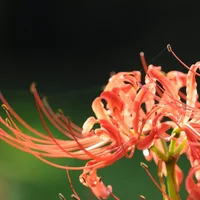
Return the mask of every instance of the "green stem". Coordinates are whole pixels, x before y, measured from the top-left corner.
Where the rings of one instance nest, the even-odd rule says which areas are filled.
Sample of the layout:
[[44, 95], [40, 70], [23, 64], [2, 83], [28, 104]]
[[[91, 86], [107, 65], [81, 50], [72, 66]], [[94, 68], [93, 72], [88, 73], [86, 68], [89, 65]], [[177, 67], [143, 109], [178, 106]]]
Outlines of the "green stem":
[[153, 145], [151, 148], [152, 151], [156, 153], [156, 154], [161, 160], [166, 161], [168, 160], [168, 155], [164, 154], [163, 152], [158, 149], [160, 148], [157, 148], [157, 147]]
[[168, 146], [165, 140], [161, 139], [161, 140], [165, 154], [168, 155], [169, 152], [168, 147]]
[[182, 150], [184, 149], [187, 144], [187, 139], [184, 139], [182, 143], [176, 148], [174, 152], [174, 156], [179, 156], [180, 155]]
[[178, 193], [178, 188], [176, 180], [175, 170], [176, 160], [175, 158], [171, 157], [171, 159], [168, 159], [170, 160], [166, 162], [167, 178], [167, 183], [168, 193], [169, 197], [173, 200], [180, 200], [180, 197]]
[[172, 156], [174, 153], [175, 148], [176, 144], [176, 141], [173, 139], [172, 139], [169, 146], [169, 156]]

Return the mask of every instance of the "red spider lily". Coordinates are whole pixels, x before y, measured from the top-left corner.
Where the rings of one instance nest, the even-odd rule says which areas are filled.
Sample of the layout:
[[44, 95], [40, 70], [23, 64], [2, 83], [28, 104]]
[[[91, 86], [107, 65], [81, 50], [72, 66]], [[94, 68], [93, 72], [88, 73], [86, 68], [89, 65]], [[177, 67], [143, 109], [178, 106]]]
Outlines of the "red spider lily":
[[[116, 76], [110, 78], [111, 79], [106, 87], [104, 92], [98, 97], [94, 101], [92, 106], [97, 118], [91, 117], [84, 123], [83, 127], [83, 131], [84, 135], [90, 135], [95, 134], [103, 138], [111, 137], [111, 138], [115, 139], [118, 144], [123, 140], [130, 138], [132, 136], [136, 136], [138, 139], [137, 144], [137, 148], [141, 150], [151, 147], [153, 143], [156, 138], [164, 137], [170, 137], [165, 133], [170, 127], [170, 125], [164, 122], [161, 123], [161, 119], [165, 116], [165, 112], [166, 107], [160, 106], [159, 103], [155, 103], [155, 100], [159, 101], [161, 99], [155, 95], [155, 87], [156, 85], [152, 78], [146, 77], [146, 84], [142, 86], [134, 75], [139, 73], [121, 73]], [[100, 128], [90, 131], [94, 124], [100, 124]], [[107, 103], [106, 108], [102, 102], [104, 99]], [[152, 66], [153, 69], [157, 68]], [[110, 129], [107, 128], [109, 125]]]
[[[163, 91], [164, 105], [169, 104], [168, 111], [168, 115], [167, 115], [170, 119], [170, 124], [173, 129], [178, 131], [179, 136], [176, 140], [176, 144], [177, 148], [182, 143], [188, 143], [182, 151], [182, 153], [185, 152], [188, 157], [190, 161], [192, 166], [194, 161], [200, 159], [200, 153], [199, 142], [200, 136], [199, 132], [200, 128], [200, 123], [199, 112], [198, 105], [199, 107], [197, 88], [197, 84], [195, 79], [196, 71], [200, 66], [200, 61], [191, 66], [187, 74], [184, 74], [180, 72], [174, 71], [169, 73], [165, 75], [158, 75], [159, 73], [156, 74], [156, 80], [161, 83], [163, 87]], [[179, 91], [186, 86], [186, 95], [180, 95]], [[165, 82], [168, 85], [164, 85]]]
[[[184, 87], [186, 83], [187, 76], [188, 75], [178, 71], [171, 71], [167, 73], [163, 73], [161, 70], [161, 67], [155, 67], [151, 65], [147, 67], [143, 54], [141, 54], [141, 59], [148, 78], [152, 81], [154, 81], [156, 85], [156, 91], [159, 97], [155, 99], [160, 102], [158, 106], [157, 104], [158, 110], [155, 111], [156, 118], [155, 116], [151, 122], [155, 121], [151, 129], [151, 131], [148, 137], [151, 137], [151, 140], [155, 150], [150, 149], [145, 149], [144, 154], [148, 161], [154, 159], [157, 166], [160, 162], [160, 167], [158, 166], [159, 170], [161, 174], [160, 176], [164, 175], [167, 176], [166, 167], [166, 163], [169, 158], [170, 160], [168, 146], [164, 143], [167, 142], [173, 143], [173, 149], [174, 150], [170, 149], [170, 154], [174, 156], [176, 160], [180, 155], [180, 148], [182, 153], [188, 151], [188, 147], [186, 144], [185, 137], [180, 132], [179, 126], [175, 121], [180, 118], [181, 115], [184, 115], [185, 111], [182, 109], [185, 108], [185, 104], [181, 101], [181, 97], [185, 97], [181, 92], [180, 96], [180, 88]], [[175, 168], [175, 172], [177, 189], [178, 191], [183, 180], [183, 172], [176, 163]], [[162, 126], [162, 128], [156, 132], [158, 134], [152, 133], [155, 127], [155, 124]], [[166, 134], [166, 130], [169, 134], [169, 129], [172, 129], [171, 135]], [[158, 155], [161, 154], [162, 158]], [[160, 120], [156, 119], [160, 117]], [[177, 138], [177, 133], [179, 137]], [[156, 153], [155, 151], [156, 147]]]
[[[98, 178], [95, 172], [96, 169], [110, 165], [124, 156], [132, 157], [136, 146], [140, 149], [144, 150], [152, 146], [156, 137], [160, 137], [160, 134], [164, 134], [170, 125], [164, 123], [160, 123], [160, 119], [163, 115], [154, 115], [160, 108], [158, 104], [154, 106], [156, 98], [155, 91], [156, 84], [152, 79], [147, 76], [145, 85], [140, 85], [141, 77], [140, 72], [135, 71], [127, 73], [120, 73], [112, 76], [101, 95], [95, 99], [92, 105], [93, 110], [97, 118], [91, 117], [85, 122], [82, 129], [74, 124], [60, 111], [56, 113], [52, 110], [48, 103], [45, 99], [41, 100], [33, 83], [31, 86], [31, 92], [33, 93], [41, 120], [48, 135], [39, 132], [24, 121], [11, 107], [1, 93], [0, 98], [4, 105], [3, 106], [8, 116], [9, 123], [0, 118], [0, 122], [14, 134], [9, 134], [4, 130], [0, 128], [0, 136], [2, 140], [21, 150], [29, 153], [46, 163], [58, 168], [70, 170], [84, 170], [82, 177], [87, 177], [86, 183], [98, 197], [104, 197], [107, 189], [100, 181], [98, 187], [90, 184], [92, 179], [97, 183]], [[49, 158], [72, 158], [90, 161], [84, 166], [72, 167], [59, 165], [46, 159]], [[44, 119], [43, 114], [47, 117], [50, 122], [62, 133], [69, 139], [63, 140], [55, 138], [49, 129]], [[34, 137], [26, 134], [20, 130], [15, 121], [16, 120], [27, 129], [39, 137]], [[99, 124], [101, 128], [92, 129], [95, 122]], [[102, 100], [106, 101], [106, 108], [102, 102]]]
[[[12, 108], [1, 93], [0, 98], [3, 103], [3, 107], [7, 114], [9, 120], [5, 120], [0, 117], [0, 122], [6, 129], [0, 129], [0, 139], [21, 150], [29, 153], [46, 163], [55, 167], [67, 170], [84, 170], [79, 178], [81, 183], [90, 188], [94, 195], [99, 199], [108, 199], [111, 194], [116, 199], [118, 199], [112, 192], [112, 186], [105, 186], [101, 179], [97, 174], [97, 170], [112, 164], [123, 157], [131, 158], [136, 149], [143, 151], [145, 158], [149, 161], [153, 159], [158, 167], [160, 176], [160, 183], [163, 175], [167, 176], [167, 162], [171, 159], [177, 161], [180, 155], [185, 153], [190, 161], [193, 171], [189, 173], [187, 186], [190, 198], [198, 196], [198, 188], [189, 185], [194, 170], [197, 175], [196, 163], [200, 158], [200, 144], [199, 146], [200, 135], [199, 104], [195, 77], [196, 71], [200, 66], [200, 61], [190, 67], [187, 74], [177, 71], [171, 71], [167, 73], [163, 73], [160, 66], [147, 65], [144, 58], [144, 54], [141, 52], [141, 58], [146, 74], [143, 84], [140, 71], [122, 72], [112, 75], [100, 96], [93, 101], [92, 106], [95, 116], [89, 117], [84, 123], [82, 128], [71, 122], [60, 109], [56, 114], [50, 106], [45, 98], [41, 100], [34, 84], [31, 85], [31, 92], [33, 93], [39, 115], [46, 132], [46, 134], [38, 131], [25, 122]], [[64, 166], [48, 160], [48, 158], [70, 158], [87, 161], [86, 165], [82, 166]], [[177, 193], [183, 180], [183, 172], [175, 162], [174, 169], [175, 182]], [[66, 136], [66, 140], [55, 138], [46, 123], [45, 118], [47, 118], [56, 129]], [[26, 134], [18, 126], [19, 123], [29, 131], [36, 135], [35, 137]], [[169, 199], [164, 188], [158, 186], [162, 193]], [[180, 92], [181, 89], [186, 87], [186, 94]], [[73, 188], [75, 198], [80, 199]], [[97, 123], [98, 128], [94, 128]], [[71, 184], [70, 178], [68, 174], [68, 178]]]
[[[186, 183], [186, 187], [190, 195], [189, 195], [188, 199], [200, 199], [199, 184], [200, 183], [193, 184], [192, 178], [195, 173], [197, 181], [199, 182], [199, 167], [200, 151], [200, 147], [199, 143], [200, 137], [199, 130], [200, 132], [199, 104], [198, 100], [197, 85], [195, 77], [196, 75], [200, 75], [195, 71], [200, 68], [200, 61], [189, 67], [186, 65], [172, 52], [175, 56], [185, 67], [189, 69], [187, 74], [177, 71], [173, 71], [166, 74], [162, 74], [158, 69], [156, 73], [156, 71], [149, 68], [147, 70], [147, 75], [153, 79], [161, 84], [161, 87], [158, 86], [159, 94], [162, 98], [159, 103], [162, 108], [162, 103], [167, 111], [166, 115], [170, 120], [165, 122], [170, 125], [173, 130], [171, 137], [171, 141], [175, 141], [173, 147], [173, 156], [178, 158], [182, 153], [186, 154], [190, 162], [192, 167], [187, 177]], [[178, 182], [178, 186], [182, 182], [183, 174], [176, 164], [176, 171]], [[186, 94], [182, 93], [179, 89], [186, 88]], [[151, 152], [154, 158], [155, 162], [158, 158], [157, 155]], [[156, 146], [162, 151], [163, 145], [157, 144]]]
[[[167, 140], [172, 137], [166, 133], [171, 127], [171, 123], [162, 121], [165, 116], [169, 116], [169, 112], [175, 112], [171, 106], [171, 98], [178, 106], [179, 98], [178, 93], [170, 93], [174, 88], [170, 81], [161, 71], [161, 67], [157, 67], [150, 65], [148, 68], [144, 86], [141, 83], [141, 75], [139, 71], [127, 72], [122, 72], [112, 76], [100, 96], [95, 99], [92, 105], [96, 118], [92, 117], [88, 118], [84, 124], [82, 129], [74, 124], [60, 111], [55, 114], [45, 99], [41, 100], [33, 83], [31, 86], [31, 92], [33, 93], [40, 118], [48, 135], [39, 132], [24, 121], [11, 107], [1, 93], [0, 98], [4, 105], [10, 124], [0, 117], [0, 122], [10, 130], [13, 134], [12, 136], [2, 129], [0, 129], [0, 135], [1, 139], [19, 149], [27, 152], [35, 156], [46, 163], [58, 168], [70, 170], [84, 170], [81, 177], [85, 177], [85, 182], [81, 181], [90, 187], [95, 195], [103, 198], [107, 189], [101, 181], [94, 189], [94, 184], [90, 184], [93, 179], [97, 184], [99, 179], [96, 174], [96, 169], [110, 165], [124, 156], [131, 158], [136, 147], [140, 150], [146, 150], [159, 142], [160, 138]], [[72, 158], [90, 161], [86, 165], [77, 167], [63, 166], [47, 160], [48, 157], [53, 158]], [[69, 139], [63, 140], [55, 138], [49, 129], [44, 119], [43, 114], [47, 117], [50, 122], [62, 133]], [[21, 131], [15, 122], [13, 117], [22, 125], [30, 131], [40, 137], [30, 136]], [[160, 82], [165, 90], [161, 96], [156, 96], [157, 86], [156, 81]], [[100, 128], [93, 129], [94, 124], [99, 124]], [[156, 164], [158, 159], [154, 156]], [[102, 102], [106, 102], [106, 105]]]
[[[46, 101], [42, 101], [39, 97], [34, 84], [30, 86], [35, 98], [37, 107], [43, 124], [48, 134], [48, 136], [39, 132], [33, 128], [20, 118], [17, 114], [11, 107], [5, 99], [1, 93], [0, 98], [4, 104], [3, 106], [7, 113], [8, 117], [10, 121], [10, 124], [6, 123], [6, 121], [0, 118], [1, 123], [3, 124], [13, 132], [16, 137], [17, 138], [13, 137], [1, 129], [3, 138], [4, 140], [7, 136], [7, 139], [11, 140], [11, 144], [19, 146], [21, 145], [23, 150], [28, 151], [30, 150], [31, 153], [36, 152], [36, 155], [41, 156], [39, 155], [46, 156], [50, 154], [50, 157], [69, 157], [86, 160], [93, 159], [100, 162], [94, 166], [98, 168], [102, 167], [104, 162], [111, 162], [114, 157], [119, 155], [123, 156], [124, 151], [129, 144], [134, 144], [135, 138], [133, 137], [128, 141], [127, 139], [124, 143], [124, 148], [122, 148], [117, 140], [114, 136], [116, 134], [112, 134], [113, 128], [107, 121], [102, 119], [102, 123], [105, 128], [109, 130], [111, 136], [103, 139], [94, 134], [87, 137], [82, 134], [82, 129], [78, 127], [66, 118], [63, 113], [59, 112], [59, 114], [54, 113]], [[45, 115], [54, 126], [71, 140], [62, 140], [54, 138], [52, 134], [46, 124], [42, 115], [42, 111]], [[19, 128], [14, 121], [11, 116], [12, 114], [17, 120], [19, 122], [30, 131], [34, 133], [42, 139], [38, 139], [27, 135], [21, 132]], [[66, 169], [83, 169], [86, 167], [80, 167], [76, 168], [64, 167]], [[109, 156], [101, 156], [107, 152]], [[37, 150], [47, 152], [45, 153], [37, 152]], [[109, 146], [105, 145], [109, 142]], [[51, 151], [52, 147], [55, 151]], [[116, 152], [116, 156], [113, 152]], [[109, 155], [110, 152], [113, 155]]]
[[[117, 131], [105, 120], [100, 123], [110, 132], [110, 136], [106, 138], [102, 138], [97, 135], [84, 136], [82, 133], [82, 129], [78, 127], [67, 119], [62, 112], [54, 113], [46, 101], [42, 101], [39, 97], [34, 84], [31, 87], [31, 91], [33, 92], [40, 117], [48, 135], [39, 132], [24, 121], [11, 107], [1, 93], [0, 97], [3, 103], [3, 107], [6, 111], [9, 121], [4, 120], [0, 117], [0, 122], [14, 134], [12, 135], [0, 128], [0, 138], [11, 145], [21, 150], [29, 153], [48, 164], [63, 169], [72, 170], [88, 170], [87, 173], [84, 171], [82, 175], [84, 177], [88, 172], [87, 178], [87, 186], [90, 187], [94, 194], [100, 198], [105, 198], [112, 194], [112, 190], [108, 195], [108, 191], [105, 193], [106, 188], [102, 181], [93, 181], [99, 184], [95, 186], [91, 181], [96, 179], [99, 180], [95, 172], [96, 169], [104, 167], [111, 164], [125, 155], [130, 151], [132, 151], [136, 140], [133, 136], [127, 139], [120, 140], [120, 138], [115, 137], [116, 132], [111, 131]], [[93, 163], [89, 165], [76, 167], [63, 166], [47, 160], [48, 157], [53, 158], [74, 158], [84, 160], [93, 160]], [[55, 138], [54, 137], [48, 127], [43, 117], [42, 111], [49, 120], [58, 130], [69, 138], [69, 140], [63, 140]], [[20, 124], [39, 137], [33, 137], [22, 132], [15, 122], [14, 117]]]

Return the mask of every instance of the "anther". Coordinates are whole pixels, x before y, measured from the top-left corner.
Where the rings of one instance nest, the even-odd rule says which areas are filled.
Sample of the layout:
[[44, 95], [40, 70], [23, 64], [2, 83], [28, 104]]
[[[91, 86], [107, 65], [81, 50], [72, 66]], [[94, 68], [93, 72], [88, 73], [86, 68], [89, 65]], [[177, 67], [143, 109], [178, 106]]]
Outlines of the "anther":
[[99, 182], [102, 182], [102, 177], [99, 177]]
[[82, 183], [86, 183], [85, 177], [84, 179], [82, 176], [80, 182]]
[[7, 111], [8, 109], [8, 107], [4, 104], [1, 105], [1, 106], [3, 109]]
[[168, 44], [167, 47], [168, 52], [172, 52], [172, 49], [170, 44]]
[[43, 103], [46, 104], [47, 104], [47, 96], [43, 96], [42, 99]]
[[144, 169], [148, 169], [148, 167], [145, 163], [141, 162], [140, 164]]
[[12, 124], [10, 120], [8, 119], [10, 118], [6, 118], [5, 121], [8, 125], [8, 126], [12, 126]]
[[32, 82], [30, 88], [30, 92], [33, 93], [35, 91], [36, 83], [34, 82]]
[[139, 198], [142, 200], [146, 200], [145, 196], [141, 195], [139, 195]]
[[73, 194], [72, 193], [71, 198], [75, 200], [79, 200], [78, 196], [77, 198], [75, 194]]
[[140, 56], [144, 56], [144, 52], [140, 52]]
[[58, 195], [60, 199], [61, 200], [66, 200], [66, 199], [60, 192]]
[[63, 110], [59, 108], [58, 111], [59, 114], [63, 115], [64, 114]]

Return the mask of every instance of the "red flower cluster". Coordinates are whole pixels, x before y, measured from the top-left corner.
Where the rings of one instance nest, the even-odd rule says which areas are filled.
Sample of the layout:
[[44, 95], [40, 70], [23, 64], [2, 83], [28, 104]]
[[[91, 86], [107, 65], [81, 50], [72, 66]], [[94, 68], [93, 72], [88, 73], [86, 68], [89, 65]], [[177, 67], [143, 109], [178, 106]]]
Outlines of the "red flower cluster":
[[[46, 163], [59, 168], [69, 170], [84, 170], [80, 177], [80, 182], [91, 189], [91, 190], [98, 199], [107, 199], [111, 194], [115, 199], [119, 199], [113, 194], [111, 185], [105, 186], [101, 178], [97, 176], [97, 170], [112, 164], [123, 157], [131, 158], [136, 150], [142, 150], [147, 161], [154, 160], [160, 172], [160, 183], [159, 188], [163, 194], [163, 199], [180, 199], [179, 194], [179, 188], [183, 181], [183, 173], [181, 169], [177, 164], [177, 161], [182, 154], [186, 154], [191, 166], [185, 182], [186, 188], [189, 194], [188, 200], [196, 200], [200, 198], [200, 116], [197, 87], [195, 76], [199, 75], [196, 71], [200, 66], [200, 61], [188, 68], [188, 72], [184, 73], [180, 71], [163, 72], [161, 66], [146, 65], [143, 52], [141, 58], [145, 72], [144, 80], [142, 80], [141, 71], [123, 72], [112, 75], [100, 96], [95, 99], [92, 104], [92, 108], [95, 114], [87, 119], [81, 128], [74, 124], [65, 116], [60, 109], [56, 114], [51, 108], [46, 99], [41, 99], [38, 94], [34, 82], [31, 86], [31, 92], [33, 93], [41, 120], [48, 135], [38, 131], [25, 122], [12, 108], [1, 93], [0, 98], [8, 117], [7, 121], [0, 117], [0, 123], [5, 126], [0, 131], [0, 139], [21, 150], [29, 153]], [[55, 163], [48, 160], [48, 158], [73, 158], [87, 161], [86, 165], [77, 167], [73, 166], [63, 166]], [[55, 138], [46, 123], [45, 117], [62, 133], [66, 136], [66, 140]], [[168, 183], [168, 193], [165, 189], [164, 182], [162, 179], [163, 175], [167, 177], [168, 182], [171, 177], [171, 185]], [[30, 136], [19, 128], [19, 123], [29, 131], [36, 135], [37, 137]], [[176, 56], [169, 46], [169, 51]], [[74, 194], [78, 200], [78, 194]], [[183, 88], [185, 92], [181, 92]]]

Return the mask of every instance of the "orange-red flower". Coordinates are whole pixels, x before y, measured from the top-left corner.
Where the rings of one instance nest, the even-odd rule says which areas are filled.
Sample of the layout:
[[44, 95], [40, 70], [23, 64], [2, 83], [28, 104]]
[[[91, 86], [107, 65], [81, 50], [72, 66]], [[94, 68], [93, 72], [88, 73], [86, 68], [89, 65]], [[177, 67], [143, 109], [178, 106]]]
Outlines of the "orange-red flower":
[[[0, 117], [0, 123], [4, 125], [6, 129], [0, 129], [0, 138], [11, 145], [21, 150], [29, 153], [46, 163], [59, 168], [69, 170], [84, 170], [82, 176], [86, 176], [87, 185], [90, 187], [94, 194], [101, 198], [105, 198], [105, 195], [109, 196], [112, 192], [105, 194], [105, 188], [102, 180], [99, 182], [98, 187], [91, 183], [91, 176], [93, 181], [96, 175], [96, 179], [99, 180], [95, 172], [98, 168], [102, 168], [111, 164], [125, 155], [131, 150], [133, 153], [133, 148], [136, 141], [136, 137], [124, 138], [122, 139], [118, 130], [111, 125], [106, 119], [101, 119], [101, 124], [105, 129], [103, 134], [93, 134], [85, 135], [81, 128], [72, 123], [60, 110], [59, 113], [54, 113], [46, 100], [42, 101], [39, 96], [33, 83], [31, 90], [33, 93], [41, 120], [47, 133], [47, 135], [38, 131], [25, 122], [12, 108], [1, 93], [0, 98], [3, 102], [3, 106], [8, 116], [8, 120], [4, 120]], [[71, 158], [90, 161], [84, 166], [63, 166], [49, 160], [46, 158]], [[47, 117], [50, 122], [62, 133], [66, 136], [67, 140], [63, 140], [55, 138], [49, 129], [44, 119], [43, 114]], [[35, 137], [27, 134], [19, 128], [18, 124], [19, 123], [35, 135]], [[101, 137], [107, 131], [107, 137]], [[98, 192], [94, 189], [98, 188]], [[12, 134], [9, 134], [11, 130]]]
[[[156, 100], [156, 84], [147, 75], [145, 84], [141, 85], [141, 74], [137, 71], [120, 73], [112, 76], [101, 95], [93, 101], [92, 108], [96, 116], [88, 118], [84, 124], [83, 129], [77, 126], [73, 123], [60, 111], [56, 114], [45, 99], [41, 100], [33, 83], [31, 86], [31, 91], [34, 96], [39, 115], [46, 131], [47, 135], [38, 131], [25, 122], [12, 108], [1, 93], [0, 98], [3, 103], [3, 107], [8, 115], [7, 121], [0, 117], [0, 121], [9, 131], [5, 131], [5, 129], [0, 129], [0, 138], [6, 142], [19, 149], [29, 153], [48, 164], [62, 169], [73, 170], [84, 170], [82, 176], [91, 177], [91, 173], [93, 178], [95, 173], [89, 172], [91, 170], [95, 171], [96, 169], [104, 167], [113, 163], [123, 157], [124, 155], [130, 158], [133, 154], [136, 147], [143, 150], [150, 147], [153, 143], [155, 138], [160, 136], [160, 134], [164, 134], [169, 127], [169, 125], [160, 122], [161, 115], [155, 114], [159, 109], [159, 103], [155, 104]], [[47, 158], [70, 158], [86, 160], [90, 163], [83, 166], [63, 166], [48, 160]], [[62, 133], [66, 136], [67, 140], [62, 140], [54, 137], [44, 119], [43, 115]], [[30, 136], [19, 128], [18, 122], [29, 131], [36, 135], [37, 137]], [[99, 128], [93, 128], [94, 124], [99, 124]], [[10, 130], [14, 134], [8, 134]]]
[[[95, 115], [88, 118], [81, 128], [69, 120], [60, 109], [56, 114], [50, 106], [45, 98], [41, 99], [37, 91], [34, 82], [31, 86], [31, 91], [34, 96], [39, 116], [45, 129], [46, 133], [42, 133], [29, 125], [13, 110], [2, 94], [0, 94], [0, 98], [8, 117], [7, 121], [0, 117], [0, 123], [5, 127], [0, 130], [0, 139], [21, 150], [29, 153], [46, 163], [55, 167], [67, 170], [84, 170], [80, 176], [80, 182], [91, 189], [91, 190], [98, 199], [107, 199], [111, 194], [115, 199], [119, 199], [112, 192], [112, 187], [104, 185], [101, 178], [97, 176], [97, 170], [112, 164], [123, 157], [131, 158], [136, 149], [143, 151], [145, 158], [149, 161], [153, 159], [160, 170], [161, 175], [167, 176], [166, 163], [171, 159], [178, 160], [179, 156], [184, 153], [187, 155], [192, 167], [186, 182], [186, 187], [190, 195], [188, 199], [199, 195], [199, 189], [191, 183], [191, 178], [197, 171], [197, 162], [200, 158], [200, 147], [199, 143], [200, 139], [200, 129], [199, 106], [197, 88], [197, 84], [195, 79], [196, 71], [200, 66], [200, 61], [193, 65], [189, 69], [188, 73], [184, 73], [177, 71], [163, 72], [161, 66], [146, 65], [143, 54], [141, 54], [142, 61], [146, 74], [143, 81], [142, 76], [140, 71], [125, 72], [120, 72], [111, 76], [102, 93], [93, 100], [92, 107]], [[51, 161], [47, 158], [70, 158], [87, 161], [83, 166], [64, 166]], [[183, 174], [179, 166], [175, 163], [175, 172], [177, 188], [179, 189], [183, 179]], [[46, 121], [46, 117], [56, 129], [66, 136], [66, 139], [55, 138]], [[27, 134], [25, 128], [35, 136]], [[186, 88], [186, 93], [181, 92], [183, 88]], [[21, 126], [24, 127], [22, 132]]]

